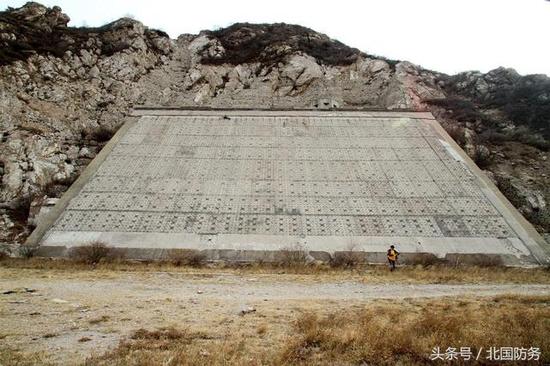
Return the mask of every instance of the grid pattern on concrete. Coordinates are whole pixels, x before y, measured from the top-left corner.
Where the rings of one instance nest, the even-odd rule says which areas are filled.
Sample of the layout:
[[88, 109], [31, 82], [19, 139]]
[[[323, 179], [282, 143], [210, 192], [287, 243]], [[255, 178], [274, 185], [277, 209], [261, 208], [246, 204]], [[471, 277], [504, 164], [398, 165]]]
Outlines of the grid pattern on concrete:
[[307, 236], [470, 237], [515, 238], [514, 232], [477, 185], [477, 179], [467, 166], [449, 153], [437, 132], [426, 121], [406, 117], [324, 116], [196, 116], [142, 116], [120, 140], [92, 178], [72, 201], [53, 227], [53, 231], [131, 232], [213, 234], [247, 234]]

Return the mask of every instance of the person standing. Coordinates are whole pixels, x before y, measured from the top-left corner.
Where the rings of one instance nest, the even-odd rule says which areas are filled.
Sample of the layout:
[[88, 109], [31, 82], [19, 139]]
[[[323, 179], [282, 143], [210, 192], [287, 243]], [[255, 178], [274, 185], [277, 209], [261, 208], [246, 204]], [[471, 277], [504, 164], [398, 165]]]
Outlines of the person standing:
[[394, 245], [391, 245], [389, 250], [387, 252], [387, 256], [390, 268], [390, 271], [392, 271], [396, 268], [396, 264], [399, 253], [395, 248]]

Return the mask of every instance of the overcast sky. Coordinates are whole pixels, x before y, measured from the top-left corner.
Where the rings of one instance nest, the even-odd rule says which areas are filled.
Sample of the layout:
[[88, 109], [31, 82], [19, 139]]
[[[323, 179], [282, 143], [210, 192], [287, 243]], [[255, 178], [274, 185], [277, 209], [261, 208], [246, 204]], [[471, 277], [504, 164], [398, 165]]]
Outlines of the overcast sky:
[[[487, 71], [499, 66], [513, 67], [522, 74], [543, 73], [550, 75], [550, 1], [542, 0], [337, 0], [330, 1], [314, 0], [209, 0], [177, 1], [155, 0], [99, 0], [87, 1], [65, 0], [42, 0], [43, 5], [59, 5], [70, 17], [72, 26], [98, 26], [125, 16], [131, 16], [150, 27], [165, 30], [173, 39], [182, 33], [197, 33], [203, 29], [213, 29], [244, 21], [258, 23], [286, 22], [306, 26], [368, 53], [394, 59], [407, 60], [429, 69], [450, 73], [471, 70]], [[20, 6], [27, 1], [0, 0], [0, 9]]]

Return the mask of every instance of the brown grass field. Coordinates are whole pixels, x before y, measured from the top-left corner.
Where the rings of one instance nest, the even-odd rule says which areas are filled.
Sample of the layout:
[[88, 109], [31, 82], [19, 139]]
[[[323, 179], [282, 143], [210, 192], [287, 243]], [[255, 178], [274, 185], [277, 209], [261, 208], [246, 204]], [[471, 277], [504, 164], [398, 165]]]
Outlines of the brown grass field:
[[[525, 362], [490, 362], [485, 357], [490, 347], [538, 347], [541, 351], [541, 359], [526, 364], [550, 364], [550, 296], [547, 291], [528, 295], [516, 293], [494, 295], [470, 293], [445, 295], [385, 298], [346, 298], [346, 283], [383, 289], [387, 285], [439, 287], [451, 284], [458, 288], [478, 284], [529, 286], [550, 284], [550, 271], [545, 268], [519, 268], [427, 265], [404, 266], [392, 273], [384, 266], [358, 266], [342, 269], [319, 264], [299, 266], [262, 265], [205, 265], [193, 267], [166, 262], [137, 263], [124, 261], [103, 262], [93, 265], [73, 261], [32, 258], [28, 259], [5, 259], [0, 262], [0, 291], [6, 286], [34, 286], [35, 294], [17, 293], [0, 297], [0, 365], [333, 365], [429, 365], [436, 364], [509, 365]], [[234, 292], [237, 286], [260, 285], [277, 290], [290, 284], [303, 287], [330, 284], [342, 289], [342, 298], [296, 300], [291, 293], [279, 298], [265, 298], [255, 294], [254, 312], [242, 315], [230, 310], [241, 302], [223, 293], [208, 294], [210, 283]], [[474, 356], [480, 351], [480, 359], [476, 361], [436, 362], [429, 360], [433, 347], [470, 347]], [[194, 283], [201, 290], [177, 288]]]
[[[230, 336], [189, 328], [138, 329], [109, 352], [86, 359], [83, 364], [88, 365], [397, 365], [415, 365], [438, 364], [429, 360], [432, 347], [471, 347], [474, 355], [481, 349], [480, 360], [467, 362], [463, 364], [499, 364], [485, 359], [487, 350], [491, 347], [510, 346], [538, 347], [543, 351], [541, 359], [528, 364], [549, 364], [550, 354], [543, 352], [550, 349], [550, 297], [499, 296], [489, 299], [451, 299], [396, 301], [377, 301], [361, 306], [350, 307], [323, 315], [313, 312], [303, 312], [291, 321], [288, 332], [283, 334], [271, 333], [269, 325], [260, 320], [251, 331], [241, 331]], [[26, 365], [48, 363], [40, 354], [25, 354], [6, 351], [0, 354], [0, 365]], [[522, 363], [505, 362], [510, 365]]]
[[359, 264], [349, 267], [334, 267], [324, 263], [315, 263], [309, 264], [299, 263], [281, 264], [259, 263], [242, 264], [222, 263], [207, 264], [203, 263], [197, 266], [181, 265], [177, 262], [171, 261], [133, 261], [123, 260], [103, 261], [91, 265], [85, 262], [66, 259], [28, 258], [7, 258], [0, 261], [0, 268], [37, 270], [38, 271], [70, 272], [74, 274], [85, 273], [92, 271], [96, 274], [115, 272], [138, 272], [209, 273], [216, 271], [243, 275], [280, 274], [294, 275], [307, 278], [331, 278], [351, 280], [355, 279], [370, 283], [384, 283], [388, 281], [400, 283], [443, 283], [450, 284], [473, 283], [525, 283], [550, 284], [550, 267], [536, 267], [532, 268], [518, 267], [460, 265], [454, 266], [442, 264], [428, 265], [411, 265], [401, 266], [397, 272], [389, 272], [385, 265], [371, 265]]
[[[365, 305], [346, 308], [326, 314], [305, 311], [292, 320], [288, 331], [283, 334], [272, 333], [268, 324], [261, 320], [250, 329], [238, 332], [229, 336], [185, 327], [180, 328], [138, 329], [109, 352], [86, 359], [82, 364], [89, 365], [397, 365], [416, 365], [437, 364], [429, 359], [432, 347], [471, 347], [474, 356], [481, 347], [481, 359], [464, 364], [499, 364], [485, 359], [489, 347], [515, 346], [538, 347], [543, 350], [542, 358], [529, 364], [549, 364], [550, 354], [543, 352], [550, 349], [550, 297], [500, 296], [482, 300], [474, 298], [459, 299], [376, 301]], [[19, 365], [48, 364], [47, 360], [41, 354], [21, 353], [4, 349], [0, 354], [0, 365]], [[509, 365], [522, 363], [505, 362]]]

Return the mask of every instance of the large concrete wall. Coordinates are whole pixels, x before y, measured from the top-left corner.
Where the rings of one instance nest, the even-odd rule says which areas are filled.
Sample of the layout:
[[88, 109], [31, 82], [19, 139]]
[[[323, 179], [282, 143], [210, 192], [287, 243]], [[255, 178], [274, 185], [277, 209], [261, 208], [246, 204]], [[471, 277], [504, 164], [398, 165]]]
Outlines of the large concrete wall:
[[304, 248], [319, 258], [350, 249], [369, 253], [371, 259], [381, 259], [389, 244], [395, 244], [402, 253], [432, 253], [440, 257], [459, 254], [501, 255], [509, 264], [548, 262], [547, 247], [540, 237], [448, 136], [429, 113], [342, 111], [204, 111], [159, 109], [137, 111], [65, 196], [52, 214], [30, 239], [29, 244], [41, 242], [43, 253], [66, 254], [66, 248], [97, 240], [128, 249], [137, 257], [161, 257], [171, 248], [207, 250], [211, 258], [241, 259], [270, 258], [281, 249]]

